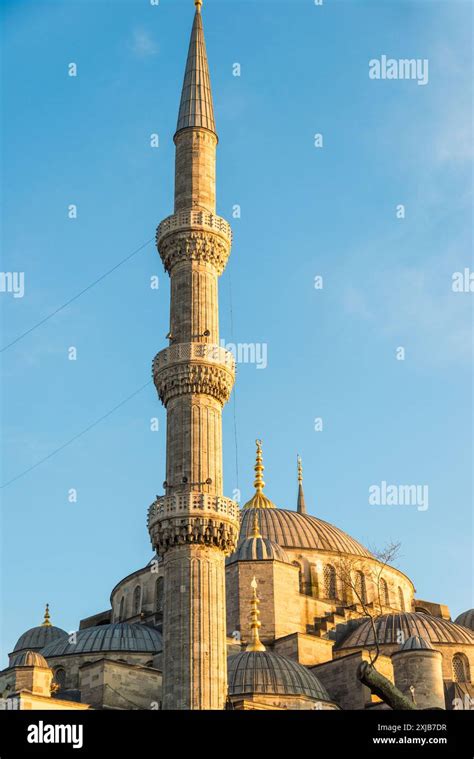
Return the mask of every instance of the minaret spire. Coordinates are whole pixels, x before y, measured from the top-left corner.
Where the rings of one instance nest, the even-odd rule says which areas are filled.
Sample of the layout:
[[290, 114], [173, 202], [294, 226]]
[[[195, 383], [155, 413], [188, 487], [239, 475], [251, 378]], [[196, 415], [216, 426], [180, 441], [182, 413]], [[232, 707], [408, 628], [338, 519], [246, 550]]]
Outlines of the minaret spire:
[[195, 0], [196, 9], [189, 46], [176, 131], [189, 127], [200, 127], [205, 128], [215, 133], [215, 126], [213, 105], [207, 55], [202, 20], [201, 10], [202, 2]]
[[224, 496], [222, 453], [222, 410], [230, 395], [234, 381], [235, 363], [233, 355], [219, 344], [218, 279], [225, 267], [231, 249], [231, 229], [227, 221], [216, 215], [215, 161], [217, 144], [200, 2], [196, 6], [174, 143], [176, 147], [174, 213], [162, 221], [157, 230], [157, 248], [170, 280], [171, 299], [169, 324], [162, 327], [163, 336], [168, 331], [169, 346], [158, 353], [153, 362], [154, 384], [167, 413], [166, 472], [163, 485], [164, 491], [149, 508], [148, 527], [153, 546], [163, 558], [164, 586], [163, 624], [164, 638], [163, 667], [163, 710], [224, 709], [227, 695], [225, 586], [225, 556], [235, 550], [239, 530], [238, 503]]
[[303, 487], [303, 471], [301, 458], [298, 454], [297, 459], [298, 481], [297, 511], [298, 513], [305, 514], [306, 512], [306, 507], [304, 494]]

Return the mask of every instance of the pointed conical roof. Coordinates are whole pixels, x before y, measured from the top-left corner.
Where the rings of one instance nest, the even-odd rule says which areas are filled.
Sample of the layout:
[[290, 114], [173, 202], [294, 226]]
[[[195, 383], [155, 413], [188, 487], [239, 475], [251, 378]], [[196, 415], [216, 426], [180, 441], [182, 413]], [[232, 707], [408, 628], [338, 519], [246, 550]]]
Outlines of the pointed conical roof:
[[200, 9], [201, 3], [196, 1], [196, 10], [191, 35], [181, 97], [177, 127], [177, 132], [182, 129], [190, 127], [202, 127], [215, 132], [215, 125], [212, 96], [204, 34]]
[[304, 494], [303, 487], [303, 474], [301, 458], [298, 455], [297, 459], [298, 475], [298, 487], [297, 508], [297, 512], [302, 514], [306, 514], [306, 507]]

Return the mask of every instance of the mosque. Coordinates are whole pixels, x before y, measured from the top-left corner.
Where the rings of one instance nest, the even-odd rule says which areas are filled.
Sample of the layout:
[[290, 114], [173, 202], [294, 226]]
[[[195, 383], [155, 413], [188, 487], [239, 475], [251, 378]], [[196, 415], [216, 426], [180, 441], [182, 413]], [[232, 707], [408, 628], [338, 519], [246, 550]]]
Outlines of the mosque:
[[257, 440], [253, 497], [242, 507], [223, 494], [221, 413], [234, 384], [234, 357], [219, 342], [218, 281], [230, 253], [232, 238], [229, 223], [215, 213], [215, 164], [217, 139], [200, 0], [196, 3], [175, 136], [176, 156], [174, 213], [159, 223], [156, 238], [158, 251], [172, 284], [168, 344], [153, 360], [153, 381], [167, 413], [167, 457], [163, 493], [149, 507], [147, 525], [154, 554], [149, 562], [115, 584], [107, 609], [80, 621], [78, 630], [70, 634], [52, 624], [48, 605], [42, 623], [21, 634], [0, 677], [0, 697], [3, 708], [22, 709], [308, 710], [423, 709], [474, 709], [474, 610], [465, 611], [453, 622], [446, 604], [417, 598], [414, 583], [406, 574], [390, 565], [389, 556], [376, 556], [340, 528], [307, 513], [301, 460], [297, 466], [297, 495], [293, 509], [279, 508], [265, 492], [262, 442]]

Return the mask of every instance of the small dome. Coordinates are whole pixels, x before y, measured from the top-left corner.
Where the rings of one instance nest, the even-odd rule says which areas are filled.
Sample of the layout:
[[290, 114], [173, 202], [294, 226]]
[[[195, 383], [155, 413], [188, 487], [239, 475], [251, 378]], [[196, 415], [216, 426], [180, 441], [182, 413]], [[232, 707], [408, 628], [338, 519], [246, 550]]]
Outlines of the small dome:
[[14, 647], [12, 654], [24, 650], [40, 650], [50, 643], [59, 639], [63, 639], [68, 637], [68, 633], [63, 629], [50, 625], [41, 625], [30, 629], [21, 635]]
[[273, 509], [277, 508], [275, 504], [262, 492], [257, 491], [252, 497], [251, 499], [244, 504], [243, 509], [257, 508], [262, 509]]
[[10, 662], [9, 667], [24, 666], [34, 666], [38, 667], [49, 668], [49, 666], [45, 658], [39, 653], [35, 651], [28, 650], [21, 653], [12, 656]]
[[328, 693], [315, 676], [303, 666], [288, 657], [264, 651], [252, 652], [245, 651], [228, 657], [228, 690], [230, 696], [259, 694], [266, 695], [303, 696], [320, 701], [330, 701]]
[[268, 560], [275, 560], [287, 563], [291, 563], [284, 550], [276, 543], [265, 537], [260, 534], [259, 521], [259, 509], [253, 509], [253, 523], [252, 532], [250, 536], [239, 540], [236, 550], [225, 562], [229, 564], [239, 561]]
[[287, 563], [291, 563], [285, 552], [280, 546], [269, 539], [260, 537], [249, 537], [239, 542], [235, 552], [228, 558], [227, 563], [230, 564], [239, 561], [264, 560], [274, 560]]
[[401, 645], [400, 650], [404, 651], [411, 650], [433, 649], [431, 643], [420, 636], [416, 635], [411, 636]]
[[92, 627], [76, 632], [76, 643], [70, 643], [68, 638], [51, 643], [43, 649], [42, 653], [47, 658], [69, 655], [98, 653], [106, 651], [140, 653], [149, 653], [153, 654], [162, 651], [162, 635], [155, 629], [143, 624], [123, 622]]
[[[419, 612], [397, 614], [386, 614], [375, 619], [375, 625], [378, 643], [388, 645], [398, 645], [401, 631], [406, 639], [416, 635], [437, 646], [444, 643], [465, 644], [474, 644], [474, 634], [467, 629], [457, 625], [447, 620]], [[337, 649], [362, 648], [374, 646], [374, 637], [370, 619], [366, 619], [346, 635], [341, 642], [336, 643]]]
[[460, 625], [474, 631], [474, 609], [469, 609], [458, 616], [455, 621], [455, 624]]

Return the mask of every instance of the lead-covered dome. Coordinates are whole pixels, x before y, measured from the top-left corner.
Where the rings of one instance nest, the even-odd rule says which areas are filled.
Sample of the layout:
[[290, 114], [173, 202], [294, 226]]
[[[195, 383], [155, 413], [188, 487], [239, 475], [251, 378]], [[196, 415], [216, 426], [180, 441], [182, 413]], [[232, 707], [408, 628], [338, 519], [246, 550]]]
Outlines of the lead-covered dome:
[[12, 656], [10, 662], [9, 667], [26, 666], [32, 666], [46, 668], [50, 668], [45, 658], [40, 653], [29, 650]]
[[474, 631], [474, 609], [469, 609], [458, 616], [455, 620], [455, 624], [460, 625]]
[[[400, 645], [400, 631], [405, 641], [412, 636], [418, 636], [433, 644], [435, 648], [441, 644], [474, 644], [474, 634], [467, 629], [444, 619], [435, 617], [421, 612], [408, 612], [403, 614], [383, 615], [374, 620], [375, 627], [379, 644], [394, 645]], [[365, 648], [374, 646], [374, 636], [370, 619], [365, 619], [341, 640], [336, 643], [336, 649]]]
[[267, 537], [263, 537], [260, 532], [259, 521], [259, 509], [253, 509], [253, 521], [251, 534], [247, 537], [241, 538], [238, 543], [235, 551], [226, 561], [227, 565], [239, 561], [257, 561], [274, 560], [286, 563], [291, 563], [287, 555], [282, 547]]
[[258, 513], [258, 519], [261, 536], [284, 548], [297, 549], [301, 548], [342, 553], [369, 558], [375, 557], [362, 545], [343, 531], [329, 523], [305, 513], [305, 506], [302, 491], [301, 464], [299, 459], [298, 477], [299, 481], [298, 510], [296, 512], [278, 508], [264, 493], [262, 442], [256, 439], [257, 448], [255, 469], [255, 495], [242, 507], [240, 537], [241, 541], [251, 536], [253, 532], [256, 512]]
[[250, 536], [239, 542], [235, 552], [228, 558], [226, 563], [229, 564], [239, 561], [250, 561], [255, 560], [259, 561], [266, 560], [274, 560], [286, 563], [291, 563], [287, 555], [281, 546], [267, 538], [261, 536], [257, 537]]
[[108, 652], [148, 653], [153, 654], [162, 652], [162, 635], [155, 629], [143, 624], [123, 622], [87, 628], [77, 632], [75, 636], [75, 642], [70, 642], [68, 638], [53, 642], [44, 648], [42, 653], [47, 659], [59, 656]]
[[61, 639], [67, 638], [68, 633], [64, 630], [51, 624], [50, 618], [49, 605], [46, 604], [43, 623], [30, 629], [23, 633], [17, 641], [10, 657], [17, 653], [24, 651], [39, 651], [51, 642]]
[[324, 521], [313, 516], [279, 508], [273, 508], [257, 509], [250, 507], [243, 510], [241, 516], [241, 539], [251, 535], [254, 516], [254, 511], [258, 510], [260, 530], [263, 537], [267, 538], [285, 548], [306, 548], [315, 550], [332, 551], [370, 558], [374, 557], [364, 546], [340, 529]]
[[430, 642], [420, 636], [416, 635], [415, 636], [411, 636], [401, 645], [400, 649], [401, 651], [424, 650], [432, 650], [433, 648]]
[[228, 657], [228, 688], [229, 696], [249, 696], [254, 694], [265, 695], [302, 696], [320, 701], [331, 701], [328, 693], [316, 677], [302, 665], [288, 657], [264, 651], [245, 651]]

